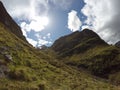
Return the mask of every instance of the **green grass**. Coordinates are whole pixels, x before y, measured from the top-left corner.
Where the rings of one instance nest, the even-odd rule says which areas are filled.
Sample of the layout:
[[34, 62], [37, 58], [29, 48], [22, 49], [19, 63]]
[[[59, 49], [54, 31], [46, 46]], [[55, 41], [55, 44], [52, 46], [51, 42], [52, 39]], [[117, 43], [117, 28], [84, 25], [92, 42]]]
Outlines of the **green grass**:
[[6, 64], [7, 62], [6, 66], [9, 70], [10, 71], [6, 73], [6, 77], [0, 78], [0, 90], [43, 90], [99, 90], [117, 90], [118, 88], [118, 87], [107, 82], [95, 79], [94, 77], [82, 71], [77, 71], [77, 70], [70, 67], [56, 59], [54, 55], [56, 54], [49, 54], [53, 51], [50, 51], [47, 53], [43, 51], [40, 51], [36, 49], [29, 44], [23, 41], [12, 33], [8, 31], [10, 30], [4, 26], [4, 25], [0, 23], [0, 48], [5, 47], [7, 48], [4, 53], [11, 55], [13, 59], [13, 62], [8, 63], [5, 59], [3, 55], [4, 54], [0, 54], [0, 60], [4, 61]]
[[[84, 53], [74, 54], [70, 57], [66, 57], [66, 58], [67, 59], [62, 61], [64, 62], [68, 65], [77, 67], [78, 68], [83, 68], [88, 70], [95, 75], [106, 78], [109, 78], [109, 75], [114, 72], [115, 73], [116, 73], [115, 75], [118, 76], [119, 75], [116, 75], [117, 73], [115, 72], [118, 72], [120, 67], [120, 50], [114, 46], [100, 46], [98, 47], [97, 47], [90, 49]], [[119, 76], [118, 78], [116, 79], [120, 80]]]

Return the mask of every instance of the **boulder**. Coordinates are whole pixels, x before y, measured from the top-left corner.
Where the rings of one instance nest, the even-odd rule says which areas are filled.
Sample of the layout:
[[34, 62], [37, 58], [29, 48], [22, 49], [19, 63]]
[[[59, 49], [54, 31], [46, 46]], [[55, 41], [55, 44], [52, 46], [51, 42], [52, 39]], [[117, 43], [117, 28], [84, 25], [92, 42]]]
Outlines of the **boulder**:
[[0, 68], [0, 78], [2, 78], [6, 76], [7, 76], [7, 74], [9, 71], [8, 67], [4, 65], [1, 65]]
[[11, 55], [5, 54], [4, 56], [6, 61], [8, 62], [12, 62], [13, 60]]

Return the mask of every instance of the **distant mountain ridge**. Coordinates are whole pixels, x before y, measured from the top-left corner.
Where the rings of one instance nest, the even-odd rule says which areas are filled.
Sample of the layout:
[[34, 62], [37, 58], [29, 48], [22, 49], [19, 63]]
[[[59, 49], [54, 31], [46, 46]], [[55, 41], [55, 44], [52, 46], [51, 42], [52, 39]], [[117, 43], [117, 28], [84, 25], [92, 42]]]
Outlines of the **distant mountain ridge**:
[[26, 38], [23, 36], [21, 29], [12, 18], [8, 13], [5, 8], [2, 2], [0, 0], [0, 22], [1, 22], [14, 34], [21, 39], [27, 42]]
[[80, 31], [73, 32], [73, 33], [62, 37], [55, 41], [51, 47], [51, 48], [60, 54], [71, 55], [73, 53], [78, 53], [86, 51], [86, 50], [97, 46], [98, 45], [108, 45], [105, 41], [100, 38], [94, 31], [88, 29], [84, 29], [84, 30], [80, 32]]

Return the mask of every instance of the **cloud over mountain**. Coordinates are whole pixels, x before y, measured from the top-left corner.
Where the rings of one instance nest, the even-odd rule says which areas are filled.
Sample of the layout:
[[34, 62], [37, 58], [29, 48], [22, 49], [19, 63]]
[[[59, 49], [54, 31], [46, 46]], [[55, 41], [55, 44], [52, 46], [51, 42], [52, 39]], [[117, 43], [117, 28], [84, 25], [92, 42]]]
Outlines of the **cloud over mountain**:
[[72, 10], [72, 11], [68, 13], [68, 28], [72, 31], [74, 32], [75, 31], [79, 30], [81, 25], [81, 22], [78, 16], [77, 17], [77, 12], [74, 10]]
[[[22, 31], [24, 35], [31, 44], [35, 46], [36, 44], [36, 43], [32, 43], [37, 41], [37, 43], [41, 42], [41, 41], [44, 42], [50, 42], [52, 41], [48, 41], [51, 39], [49, 37], [49, 40], [44, 40], [44, 39], [37, 38], [37, 40], [36, 40], [32, 37], [28, 37], [31, 35], [27, 35], [32, 31], [34, 31], [33, 35], [34, 36], [35, 36], [34, 34], [39, 33], [40, 33], [40, 32], [45, 30], [47, 26], [46, 25], [49, 21], [50, 16], [49, 18], [48, 14], [49, 16], [49, 12], [51, 12], [51, 8], [53, 7], [55, 8], [59, 8], [63, 10], [63, 11], [69, 9], [71, 5], [74, 0], [21, 0], [23, 1], [17, 0], [12, 0], [12, 4], [10, 0], [2, 0], [2, 1], [4, 4], [6, 8], [9, 13], [14, 19], [18, 21], [17, 23], [21, 26], [22, 30]], [[39, 45], [43, 44], [42, 42], [41, 44]], [[66, 20], [67, 22], [67, 19]]]
[[81, 10], [84, 15], [87, 16], [87, 20], [83, 23], [86, 23], [88, 27], [94, 29], [95, 31], [96, 32], [106, 41], [109, 43], [113, 43], [117, 42], [120, 38], [120, 32], [119, 34], [120, 28], [120, 11], [119, 6], [120, 0], [84, 0], [85, 4], [85, 5], [82, 10]]
[[[35, 36], [36, 33], [46, 32], [46, 34], [51, 32], [47, 32], [45, 31], [46, 29], [49, 31], [54, 31], [59, 32], [56, 29], [57, 26], [60, 30], [61, 29], [60, 33], [70, 33], [66, 30], [66, 25], [67, 23], [67, 28], [71, 30], [73, 32], [79, 30], [81, 26], [81, 28], [86, 28], [86, 27], [91, 29], [98, 33], [106, 42], [110, 43], [114, 43], [118, 41], [119, 41], [120, 37], [119, 29], [120, 21], [120, 12], [119, 5], [120, 1], [118, 0], [82, 0], [85, 2], [83, 3], [81, 3], [78, 1], [80, 0], [21, 0], [23, 1], [17, 0], [12, 0], [12, 2], [11, 4], [11, 0], [1, 0], [4, 4], [6, 8], [9, 13], [17, 22], [21, 27], [24, 35], [26, 38], [30, 38], [34, 40], [39, 42], [40, 39], [39, 38], [35, 39], [35, 37], [31, 37], [33, 36]], [[51, 26], [47, 28], [47, 25], [48, 21], [50, 22]], [[52, 26], [52, 23], [58, 24], [55, 22], [60, 22], [60, 24]], [[58, 38], [57, 34], [53, 39], [54, 41], [57, 37]], [[80, 3], [77, 7], [77, 4], [78, 2]], [[43, 40], [43, 39], [44, 36], [40, 38]], [[50, 38], [49, 40], [47, 39], [48, 40], [44, 40], [49, 42]], [[52, 36], [55, 33], [51, 33]], [[31, 32], [35, 32], [34, 33], [30, 34]], [[80, 11], [81, 7], [82, 9], [80, 13]], [[88, 18], [85, 20], [86, 16]], [[67, 12], [70, 11], [69, 13]]]
[[21, 2], [20, 0], [12, 0], [12, 5], [10, 0], [2, 0], [2, 1], [7, 9], [7, 10], [14, 19], [18, 19], [20, 21], [18, 22], [22, 29], [22, 31], [24, 35], [27, 39], [29, 42], [30, 43], [34, 46], [38, 43], [36, 42], [39, 42], [39, 37], [37, 40], [31, 39], [33, 38], [28, 37], [27, 33], [28, 33], [32, 30], [36, 33], [41, 31], [44, 30], [49, 21], [48, 20], [47, 15], [49, 8], [48, 1], [46, 0], [25, 0]]

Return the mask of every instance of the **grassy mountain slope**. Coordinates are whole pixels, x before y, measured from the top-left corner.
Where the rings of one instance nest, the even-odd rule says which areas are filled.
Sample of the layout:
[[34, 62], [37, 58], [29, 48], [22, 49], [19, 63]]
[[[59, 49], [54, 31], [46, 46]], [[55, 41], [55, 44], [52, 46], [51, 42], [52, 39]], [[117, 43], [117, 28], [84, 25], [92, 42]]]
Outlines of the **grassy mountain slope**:
[[[72, 61], [67, 60], [69, 61], [64, 63], [63, 62], [63, 61], [56, 58], [57, 57], [56, 52], [53, 51], [49, 49], [45, 50], [40, 50], [33, 47], [28, 43], [27, 42], [24, 36], [23, 36], [19, 26], [16, 24], [10, 16], [5, 9], [3, 5], [0, 0], [0, 49], [0, 90], [119, 90], [120, 87], [118, 86], [113, 85], [107, 81], [103, 79], [94, 76], [90, 74], [83, 70], [84, 69], [79, 70], [74, 67], [67, 65], [67, 63]], [[72, 52], [70, 51], [66, 53], [63, 53], [67, 55], [70, 54], [72, 56], [68, 58], [71, 60], [73, 59], [70, 58], [74, 58], [73, 55], [78, 55], [81, 53], [79, 52]], [[114, 81], [115, 77], [120, 73], [118, 71], [117, 74], [114, 73], [110, 75], [112, 80], [112, 77]], [[81, 45], [80, 46], [78, 43], [74, 44], [74, 50], [76, 51]], [[100, 41], [100, 43], [99, 44], [107, 46], [104, 41]], [[64, 55], [64, 60], [67, 59]], [[93, 37], [91, 34], [88, 36]], [[86, 36], [86, 33], [82, 34]], [[86, 46], [90, 47], [92, 46], [88, 45]], [[118, 75], [116, 79], [120, 77]], [[88, 42], [84, 45], [88, 44], [89, 40]], [[77, 57], [74, 61], [76, 60], [77, 62]], [[97, 39], [99, 38], [97, 35]], [[69, 38], [70, 40], [73, 38]], [[73, 41], [74, 43], [74, 38]], [[83, 54], [86, 55], [88, 54]]]
[[111, 46], [104, 42], [97, 34], [90, 30], [86, 29], [81, 32], [78, 32], [78, 31], [69, 35], [63, 37], [55, 41], [55, 42], [51, 48], [56, 52], [57, 52], [58, 56], [61, 60], [61, 61], [70, 66], [76, 67], [77, 69], [81, 69], [81, 68], [86, 70], [87, 71], [88, 71], [94, 75], [104, 78], [106, 78], [110, 80], [116, 84], [120, 84], [120, 65], [120, 49], [114, 46]]
[[8, 13], [5, 8], [1, 1], [0, 2], [0, 22], [2, 22], [8, 29], [9, 27], [9, 31], [10, 31], [16, 35], [18, 37], [27, 42], [27, 40], [25, 38], [22, 34], [22, 32], [20, 28], [17, 24]]
[[56, 52], [58, 53], [60, 57], [69, 56], [70, 56], [75, 53], [77, 54], [78, 53], [82, 53], [89, 49], [89, 48], [93, 48], [98, 45], [102, 45], [106, 46], [108, 44], [106, 43], [101, 39], [100, 38], [96, 33], [91, 30], [86, 29], [81, 32], [77, 31], [69, 35], [67, 35], [63, 37], [62, 37], [55, 41], [51, 48]]
[[[98, 90], [98, 88], [101, 90], [110, 90], [108, 89], [114, 90], [119, 88], [104, 81], [105, 80], [97, 79], [93, 78], [92, 76], [82, 71], [80, 72], [62, 63], [57, 60], [50, 54], [45, 54], [44, 52], [37, 50], [30, 45], [19, 38], [15, 35], [13, 33], [9, 32], [9, 30], [6, 26], [1, 23], [0, 24], [0, 68], [1, 72], [4, 72], [1, 74], [0, 72], [0, 75], [3, 75], [0, 78], [0, 89], [19, 90], [39, 90], [37, 89], [44, 90], [84, 90], [82, 89], [91, 90]], [[4, 56], [5, 55], [10, 55], [12, 58], [12, 60], [8, 62]], [[4, 69], [1, 68], [4, 67]]]

